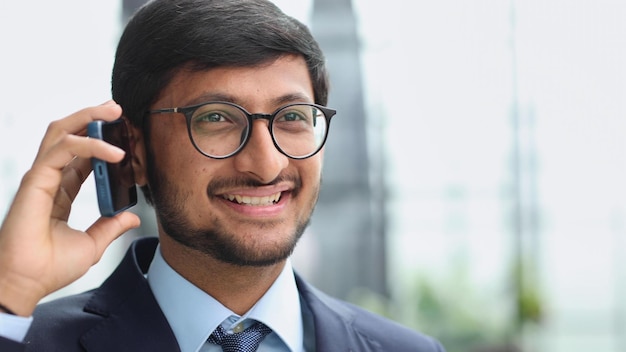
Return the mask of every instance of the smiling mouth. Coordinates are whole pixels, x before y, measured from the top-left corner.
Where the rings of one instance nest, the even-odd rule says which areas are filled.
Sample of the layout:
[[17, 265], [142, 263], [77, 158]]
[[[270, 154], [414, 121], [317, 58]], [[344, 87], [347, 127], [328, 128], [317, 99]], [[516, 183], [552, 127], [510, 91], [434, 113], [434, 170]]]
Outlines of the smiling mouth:
[[223, 198], [227, 200], [241, 205], [256, 206], [265, 206], [277, 204], [280, 200], [282, 192], [278, 192], [269, 196], [257, 197], [247, 196], [227, 194], [222, 195]]

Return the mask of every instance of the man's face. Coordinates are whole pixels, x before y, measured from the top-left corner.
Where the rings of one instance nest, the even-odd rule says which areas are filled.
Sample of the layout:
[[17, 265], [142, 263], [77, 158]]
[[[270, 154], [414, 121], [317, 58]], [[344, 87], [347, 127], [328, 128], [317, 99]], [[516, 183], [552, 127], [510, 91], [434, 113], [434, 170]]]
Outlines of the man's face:
[[[185, 246], [230, 263], [241, 265], [268, 265], [284, 259], [290, 254], [308, 223], [319, 193], [322, 159], [321, 153], [305, 160], [293, 160], [280, 153], [273, 144], [266, 120], [255, 120], [248, 145], [235, 156], [221, 160], [211, 159], [199, 153], [193, 146], [188, 136], [184, 114], [152, 114], [147, 176], [152, 194], [162, 236], [169, 236]], [[304, 59], [296, 56], [285, 56], [269, 64], [256, 67], [238, 67], [220, 68], [197, 72], [182, 70], [162, 92], [152, 109], [187, 106], [208, 101], [225, 100], [238, 104], [251, 113], [271, 113], [281, 106], [296, 102], [314, 103], [312, 85]]]

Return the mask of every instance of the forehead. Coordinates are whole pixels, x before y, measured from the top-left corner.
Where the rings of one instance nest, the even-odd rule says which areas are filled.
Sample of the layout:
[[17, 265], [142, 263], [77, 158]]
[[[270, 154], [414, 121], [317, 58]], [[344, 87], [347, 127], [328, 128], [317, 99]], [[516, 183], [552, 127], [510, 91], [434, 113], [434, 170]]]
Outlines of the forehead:
[[305, 61], [301, 56], [290, 55], [282, 56], [275, 60], [261, 65], [245, 67], [220, 67], [202, 71], [195, 71], [183, 69], [176, 73], [171, 81], [163, 90], [154, 107], [158, 108], [187, 106], [208, 101], [228, 101], [238, 104], [251, 111], [274, 108], [278, 105], [294, 102], [314, 102], [314, 96], [311, 78]]

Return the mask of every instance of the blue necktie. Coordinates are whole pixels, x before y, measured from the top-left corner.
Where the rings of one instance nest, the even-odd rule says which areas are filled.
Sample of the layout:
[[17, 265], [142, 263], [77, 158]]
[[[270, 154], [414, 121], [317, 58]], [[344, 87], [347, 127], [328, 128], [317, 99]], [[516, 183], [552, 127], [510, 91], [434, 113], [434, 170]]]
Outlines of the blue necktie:
[[270, 328], [260, 322], [256, 322], [256, 323], [243, 331], [231, 334], [227, 334], [221, 326], [221, 325], [216, 328], [210, 336], [208, 340], [209, 342], [221, 345], [223, 352], [252, 352], [256, 351], [261, 342], [265, 337], [265, 336], [271, 332]]

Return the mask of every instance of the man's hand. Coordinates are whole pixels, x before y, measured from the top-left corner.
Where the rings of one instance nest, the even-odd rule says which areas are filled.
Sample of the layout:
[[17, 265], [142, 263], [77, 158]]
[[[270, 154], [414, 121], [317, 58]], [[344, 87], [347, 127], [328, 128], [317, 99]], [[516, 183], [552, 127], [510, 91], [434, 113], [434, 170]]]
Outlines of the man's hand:
[[93, 120], [113, 121], [122, 114], [121, 108], [112, 101], [102, 105], [82, 110], [49, 125], [31, 169], [25, 174], [12, 204], [0, 230], [0, 304], [23, 316], [30, 316], [38, 302], [47, 295], [71, 283], [84, 275], [93, 264], [97, 263], [111, 242], [129, 229], [139, 226], [139, 218], [128, 211], [111, 218], [101, 217], [84, 232], [70, 228], [67, 223], [72, 204], [82, 184], [91, 170], [90, 158], [95, 157], [111, 162], [119, 162], [125, 154], [121, 149], [96, 139], [85, 137], [86, 125]]

